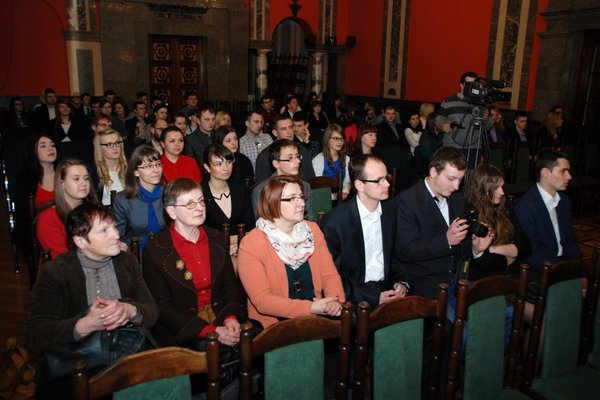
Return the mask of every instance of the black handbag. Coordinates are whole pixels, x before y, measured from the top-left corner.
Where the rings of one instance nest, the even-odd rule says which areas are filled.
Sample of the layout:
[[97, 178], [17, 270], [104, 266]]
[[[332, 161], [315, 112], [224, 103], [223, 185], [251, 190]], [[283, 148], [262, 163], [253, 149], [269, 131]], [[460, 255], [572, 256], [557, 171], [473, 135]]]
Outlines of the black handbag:
[[94, 332], [82, 341], [47, 346], [42, 352], [43, 358], [39, 369], [42, 380], [48, 383], [71, 375], [74, 361], [87, 360], [89, 373], [93, 374], [123, 356], [160, 347], [145, 327], [130, 324], [111, 331], [102, 330]]

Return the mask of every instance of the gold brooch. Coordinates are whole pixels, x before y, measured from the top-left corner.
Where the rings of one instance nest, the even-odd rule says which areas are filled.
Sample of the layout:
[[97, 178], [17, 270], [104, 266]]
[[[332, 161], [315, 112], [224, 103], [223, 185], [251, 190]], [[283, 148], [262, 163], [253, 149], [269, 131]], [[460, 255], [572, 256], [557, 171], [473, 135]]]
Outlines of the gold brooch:
[[192, 280], [193, 275], [192, 272], [187, 269], [186, 266], [185, 262], [181, 259], [180, 259], [176, 261], [176, 268], [184, 273], [184, 279], [188, 281]]

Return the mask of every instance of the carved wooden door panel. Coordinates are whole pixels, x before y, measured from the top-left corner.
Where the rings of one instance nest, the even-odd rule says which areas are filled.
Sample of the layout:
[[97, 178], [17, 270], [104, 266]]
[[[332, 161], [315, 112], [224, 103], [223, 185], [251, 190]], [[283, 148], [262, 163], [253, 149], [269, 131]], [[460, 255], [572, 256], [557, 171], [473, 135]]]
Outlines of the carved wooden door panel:
[[189, 90], [197, 91], [199, 104], [207, 100], [206, 51], [206, 38], [201, 37], [149, 35], [150, 97], [160, 97], [169, 104], [170, 116], [179, 111], [184, 105], [184, 93]]

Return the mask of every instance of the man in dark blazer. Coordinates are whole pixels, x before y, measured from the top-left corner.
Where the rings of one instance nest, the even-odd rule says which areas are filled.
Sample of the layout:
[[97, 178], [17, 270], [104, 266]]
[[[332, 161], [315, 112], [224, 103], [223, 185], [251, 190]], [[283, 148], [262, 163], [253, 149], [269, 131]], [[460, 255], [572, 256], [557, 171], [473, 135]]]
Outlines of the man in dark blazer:
[[387, 168], [382, 160], [372, 155], [360, 155], [352, 158], [349, 167], [349, 175], [357, 194], [332, 210], [324, 216], [321, 225], [327, 244], [342, 279], [346, 299], [354, 303], [367, 300], [373, 308], [389, 300], [405, 296], [410, 288], [407, 283], [401, 281], [397, 264], [393, 256], [393, 245], [395, 237], [395, 223], [391, 204], [381, 202], [388, 199], [390, 184], [388, 180]]
[[480, 257], [485, 249], [491, 244], [491, 236], [484, 238], [473, 237], [468, 239], [468, 223], [463, 217], [465, 206], [465, 198], [458, 190], [466, 169], [466, 159], [462, 150], [449, 147], [442, 147], [433, 154], [429, 171], [429, 176], [402, 192], [395, 198], [396, 214], [396, 227], [398, 234], [395, 241], [395, 251], [399, 260], [403, 279], [411, 285], [411, 293], [433, 299], [437, 297], [437, 284], [442, 283], [451, 283], [458, 267], [463, 268], [466, 261]]
[[522, 260], [530, 266], [533, 270], [538, 271], [546, 261], [552, 262], [564, 259], [580, 259], [581, 255], [577, 246], [576, 238], [573, 230], [571, 216], [571, 203], [568, 197], [563, 193], [572, 177], [570, 173], [570, 164], [566, 155], [555, 150], [547, 150], [539, 154], [536, 163], [537, 183], [527, 193], [520, 197], [514, 207], [514, 213], [531, 241], [532, 249], [530, 256]]
[[384, 120], [377, 124], [378, 140], [378, 145], [383, 147], [390, 146], [400, 146], [409, 148], [409, 145], [407, 141], [401, 125], [396, 122], [397, 109], [392, 105], [388, 105], [385, 109], [383, 114]]
[[196, 161], [201, 171], [203, 170], [203, 159], [204, 151], [210, 146], [215, 125], [215, 120], [216, 112], [210, 107], [206, 105], [198, 110], [197, 115], [197, 121], [198, 127], [191, 134], [186, 136], [184, 140], [185, 142], [183, 152], [183, 154], [194, 158]]
[[55, 91], [51, 88], [46, 88], [43, 93], [44, 97], [44, 102], [38, 105], [34, 108], [33, 125], [37, 132], [41, 132], [45, 130], [48, 125], [49, 121], [57, 117], [58, 115], [56, 105], [58, 99]]

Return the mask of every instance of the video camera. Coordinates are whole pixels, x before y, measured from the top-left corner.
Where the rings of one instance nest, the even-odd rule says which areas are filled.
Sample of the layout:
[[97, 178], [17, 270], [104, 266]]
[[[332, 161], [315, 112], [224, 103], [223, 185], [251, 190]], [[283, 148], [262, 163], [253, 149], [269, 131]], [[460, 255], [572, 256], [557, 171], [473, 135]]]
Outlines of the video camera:
[[488, 106], [497, 102], [510, 102], [512, 93], [507, 92], [503, 92], [499, 90], [507, 87], [507, 82], [500, 80], [489, 80], [486, 78], [477, 78], [476, 80], [464, 83], [464, 89], [463, 93], [466, 102], [472, 104], [482, 106]]

